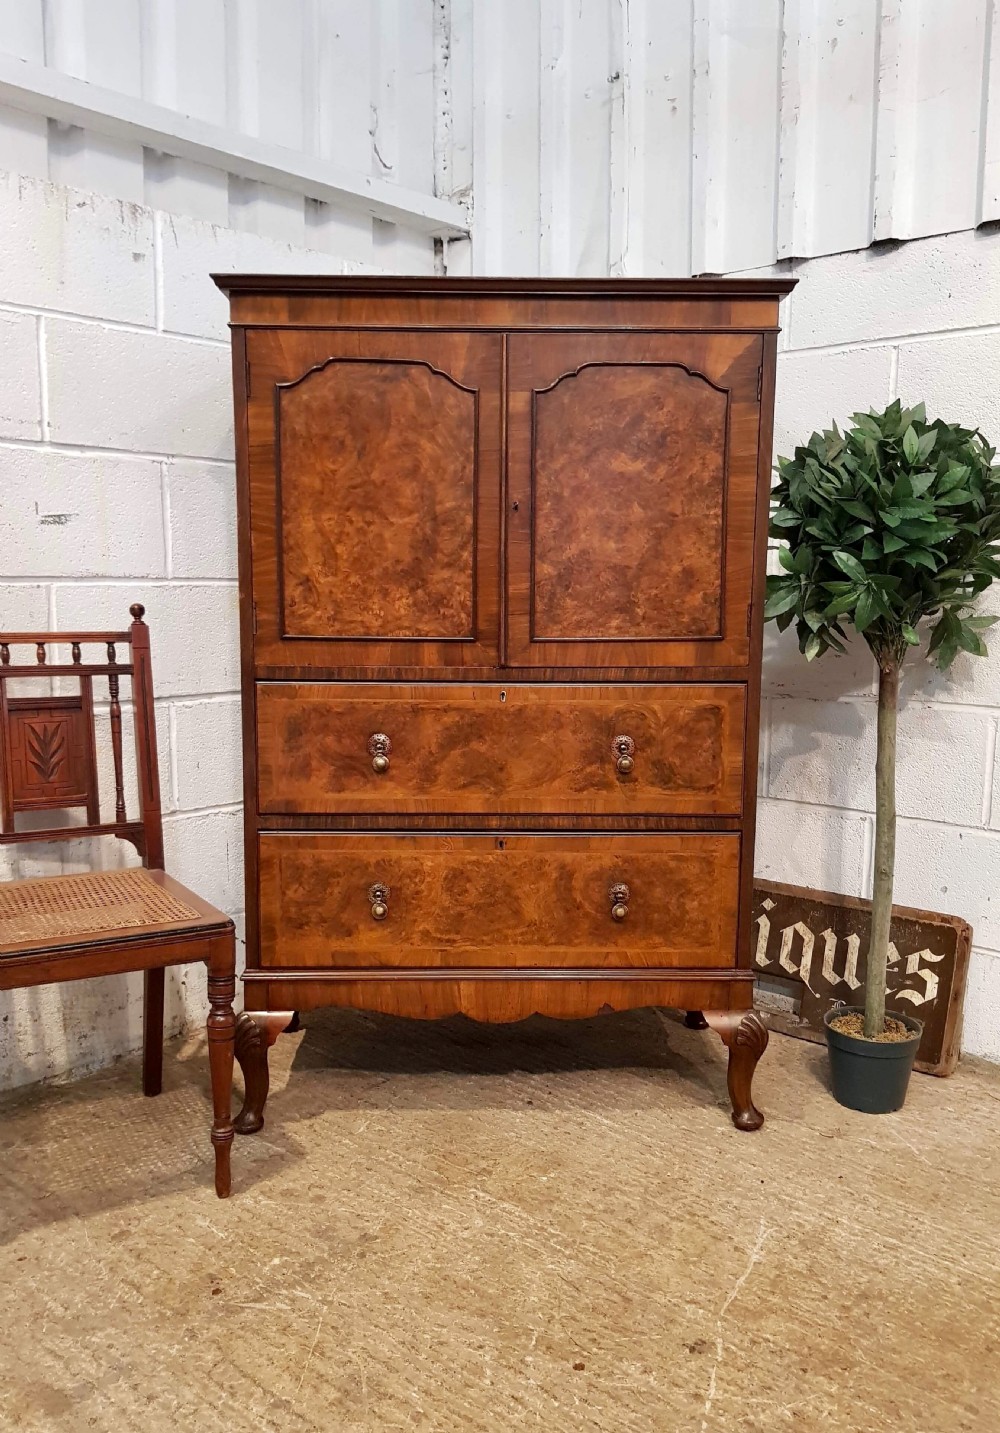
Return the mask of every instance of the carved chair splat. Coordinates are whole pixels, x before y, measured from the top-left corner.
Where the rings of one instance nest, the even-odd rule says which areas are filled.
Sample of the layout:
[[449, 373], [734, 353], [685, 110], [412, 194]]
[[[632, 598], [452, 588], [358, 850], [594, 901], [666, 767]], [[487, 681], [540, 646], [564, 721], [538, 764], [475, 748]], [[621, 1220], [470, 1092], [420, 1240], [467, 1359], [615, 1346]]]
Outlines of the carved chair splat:
[[[214, 1115], [212, 1127], [216, 1193], [224, 1198], [230, 1193], [230, 1153], [234, 1135], [231, 1100], [235, 1039], [235, 938], [233, 921], [165, 874], [149, 632], [141, 603], [131, 606], [132, 625], [124, 632], [0, 633], [0, 846], [108, 835], [131, 843], [140, 855], [142, 866], [87, 874], [0, 881], [0, 990], [137, 970], [144, 971], [143, 1092], [152, 1097], [162, 1089], [164, 974], [166, 966], [203, 960], [208, 968], [208, 1037]], [[106, 678], [114, 792], [114, 820], [101, 821], [93, 682]], [[121, 677], [131, 680], [139, 812], [130, 818], [125, 795]], [[16, 680], [74, 677], [76, 691], [24, 696], [11, 694]], [[19, 813], [84, 811], [84, 823], [17, 829]], [[71, 662], [49, 661], [49, 647], [69, 644]], [[103, 647], [103, 661], [84, 661], [84, 645]], [[17, 659], [17, 647], [34, 647], [34, 661]], [[127, 647], [130, 660], [118, 658]]]

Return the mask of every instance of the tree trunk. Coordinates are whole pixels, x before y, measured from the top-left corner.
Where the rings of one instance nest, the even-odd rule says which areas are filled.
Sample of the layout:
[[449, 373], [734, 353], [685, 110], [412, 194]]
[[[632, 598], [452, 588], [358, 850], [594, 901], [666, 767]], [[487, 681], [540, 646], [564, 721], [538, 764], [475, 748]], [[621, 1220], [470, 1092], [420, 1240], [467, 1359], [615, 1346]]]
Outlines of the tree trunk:
[[873, 1038], [883, 1031], [885, 1018], [886, 975], [892, 911], [896, 824], [895, 786], [897, 714], [900, 664], [894, 657], [887, 656], [879, 663], [879, 680], [876, 769], [876, 811], [873, 898], [870, 948], [868, 952], [864, 1030], [865, 1037]]

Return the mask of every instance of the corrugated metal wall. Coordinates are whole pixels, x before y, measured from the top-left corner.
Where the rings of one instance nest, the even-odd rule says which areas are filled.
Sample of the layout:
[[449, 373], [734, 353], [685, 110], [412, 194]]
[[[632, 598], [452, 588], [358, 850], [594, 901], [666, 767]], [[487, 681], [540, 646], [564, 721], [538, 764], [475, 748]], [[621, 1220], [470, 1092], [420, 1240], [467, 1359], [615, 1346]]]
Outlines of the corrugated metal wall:
[[[430, 0], [203, 0], [4, 0], [0, 14], [0, 50], [21, 59], [185, 114], [238, 136], [244, 134], [430, 195], [434, 192], [435, 83], [434, 78], [435, 8]], [[38, 114], [0, 107], [0, 167], [342, 255], [360, 261], [383, 262], [390, 246], [394, 268], [407, 256], [419, 272], [434, 262], [431, 239], [383, 222], [215, 168], [171, 157], [129, 140], [107, 137]]]
[[456, 140], [475, 193], [474, 264], [479, 272], [648, 275], [733, 271], [867, 246], [874, 239], [907, 239], [1000, 220], [1000, 29], [993, 0], [503, 0], [451, 0], [451, 82]]
[[[237, 136], [250, 136], [416, 192], [475, 199], [474, 267], [483, 272], [644, 274], [731, 271], [1000, 220], [1000, 32], [993, 0], [370, 0], [5, 0], [0, 15], [0, 50], [34, 64], [179, 112]], [[391, 245], [394, 266], [429, 267], [430, 240], [395, 224], [114, 137], [9, 107], [0, 110], [0, 166], [363, 260], [380, 262]], [[467, 244], [448, 255], [453, 270], [468, 265]]]

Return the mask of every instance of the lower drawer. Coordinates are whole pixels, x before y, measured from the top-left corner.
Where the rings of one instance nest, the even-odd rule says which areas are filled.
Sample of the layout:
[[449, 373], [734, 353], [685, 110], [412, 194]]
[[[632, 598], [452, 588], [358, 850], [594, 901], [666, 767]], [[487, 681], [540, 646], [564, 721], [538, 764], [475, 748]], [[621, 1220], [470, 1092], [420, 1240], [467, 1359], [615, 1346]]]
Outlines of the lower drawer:
[[448, 967], [733, 967], [736, 961], [740, 837], [736, 834], [576, 835], [419, 835], [270, 833], [259, 838], [261, 964], [267, 968]]

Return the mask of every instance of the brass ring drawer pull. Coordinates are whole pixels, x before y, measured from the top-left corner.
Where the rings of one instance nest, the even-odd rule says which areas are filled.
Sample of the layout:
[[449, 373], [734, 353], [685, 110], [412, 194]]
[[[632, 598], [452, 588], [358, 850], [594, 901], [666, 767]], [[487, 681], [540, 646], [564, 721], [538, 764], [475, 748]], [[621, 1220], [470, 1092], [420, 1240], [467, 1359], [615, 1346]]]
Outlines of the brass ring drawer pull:
[[612, 918], [618, 922], [624, 921], [628, 914], [628, 902], [630, 898], [630, 890], [628, 884], [620, 883], [611, 886], [608, 894], [612, 904], [611, 911]]
[[629, 735], [621, 734], [614, 737], [612, 744], [612, 751], [615, 756], [617, 772], [621, 775], [630, 775], [634, 769], [635, 742]]
[[369, 887], [368, 898], [371, 905], [371, 915], [374, 920], [379, 921], [385, 920], [388, 914], [388, 903], [390, 888], [382, 883], [375, 883]]
[[372, 769], [377, 774], [383, 774], [389, 769], [389, 758], [392, 748], [391, 739], [385, 733], [374, 733], [369, 738], [367, 745], [368, 751], [372, 758]]

